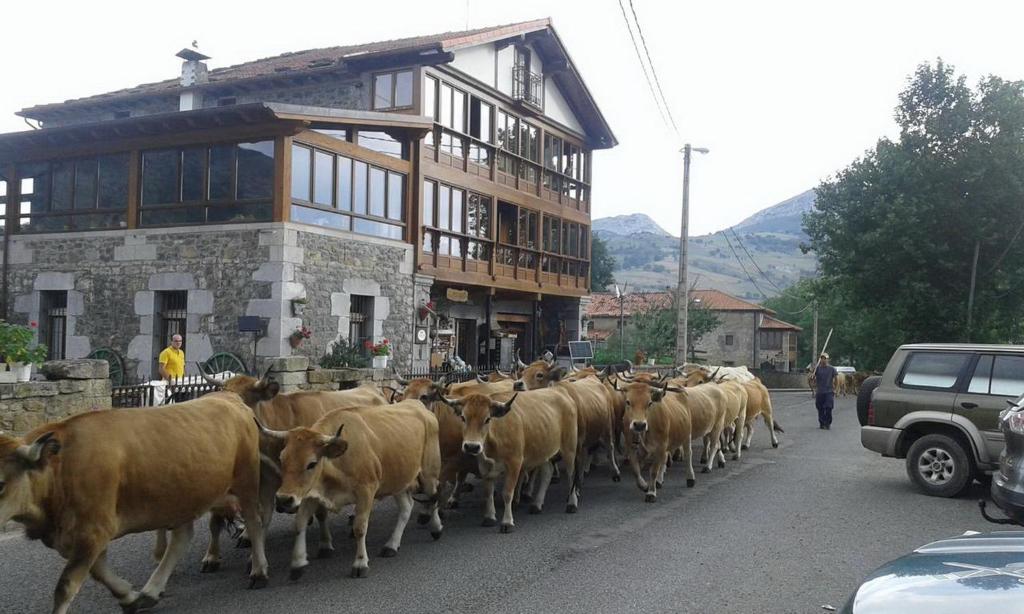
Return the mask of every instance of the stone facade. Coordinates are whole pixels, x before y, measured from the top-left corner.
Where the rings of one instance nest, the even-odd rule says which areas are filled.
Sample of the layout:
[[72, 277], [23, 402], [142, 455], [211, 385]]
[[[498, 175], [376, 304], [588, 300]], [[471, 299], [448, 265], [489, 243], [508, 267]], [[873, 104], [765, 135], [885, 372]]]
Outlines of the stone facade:
[[45, 423], [60, 420], [72, 415], [88, 411], [111, 408], [111, 385], [106, 373], [108, 365], [103, 361], [91, 361], [59, 361], [55, 363], [44, 363], [42, 370], [49, 377], [50, 381], [36, 381], [20, 383], [0, 384], [0, 431], [21, 435]]
[[[80, 358], [99, 348], [112, 348], [125, 359], [128, 379], [150, 379], [156, 372], [155, 360], [163, 345], [159, 336], [159, 292], [187, 291], [185, 345], [188, 362], [204, 361], [217, 352], [236, 353], [248, 366], [253, 364], [252, 333], [237, 333], [238, 316], [251, 315], [265, 318], [267, 334], [256, 347], [256, 357], [289, 355], [288, 335], [302, 324], [314, 330], [314, 337], [296, 351], [317, 359], [325, 352], [328, 344], [347, 336], [347, 308], [340, 295], [372, 291], [381, 326], [373, 332], [394, 340], [397, 365], [406, 366], [411, 358], [413, 279], [411, 245], [343, 232], [284, 223], [264, 223], [158, 229], [82, 232], [73, 234], [17, 235], [11, 237], [10, 290], [15, 299], [10, 320], [21, 324], [40, 320], [40, 293], [50, 290], [68, 291], [66, 358]], [[301, 296], [310, 300], [303, 318], [292, 317], [290, 301]]]

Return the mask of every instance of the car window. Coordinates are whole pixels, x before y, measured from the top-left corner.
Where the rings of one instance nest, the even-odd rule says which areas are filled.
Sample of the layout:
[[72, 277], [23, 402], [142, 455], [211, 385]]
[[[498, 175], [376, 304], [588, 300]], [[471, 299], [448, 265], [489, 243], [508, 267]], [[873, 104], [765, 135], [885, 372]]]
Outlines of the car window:
[[992, 370], [991, 394], [996, 395], [1017, 397], [1024, 393], [1024, 356], [996, 356]]
[[968, 392], [978, 394], [989, 394], [993, 361], [994, 357], [990, 355], [984, 355], [980, 357], [969, 385]]
[[970, 355], [965, 353], [949, 353], [929, 352], [911, 354], [907, 361], [900, 384], [904, 386], [944, 389], [951, 389], [956, 384], [958, 377]]

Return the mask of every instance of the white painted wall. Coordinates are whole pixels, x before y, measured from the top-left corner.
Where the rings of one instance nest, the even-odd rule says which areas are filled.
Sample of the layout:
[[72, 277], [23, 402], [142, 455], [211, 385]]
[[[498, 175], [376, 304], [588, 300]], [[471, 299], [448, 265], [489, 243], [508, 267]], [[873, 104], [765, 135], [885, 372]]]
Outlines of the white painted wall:
[[496, 51], [491, 43], [457, 50], [455, 56], [450, 65], [455, 68], [490, 86], [495, 88], [495, 59]]
[[558, 122], [582, 134], [584, 133], [582, 126], [573, 113], [569, 104], [562, 95], [559, 89], [551, 77], [545, 75], [544, 84], [544, 107], [545, 115]]
[[511, 96], [513, 92], [513, 77], [514, 53], [514, 47], [508, 46], [500, 50], [497, 54], [497, 80], [496, 89], [505, 94]]

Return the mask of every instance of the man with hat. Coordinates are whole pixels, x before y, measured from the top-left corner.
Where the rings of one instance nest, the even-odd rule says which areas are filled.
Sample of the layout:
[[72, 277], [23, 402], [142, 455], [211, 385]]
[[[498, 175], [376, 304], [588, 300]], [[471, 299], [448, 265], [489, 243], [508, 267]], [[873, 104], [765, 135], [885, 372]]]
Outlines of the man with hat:
[[815, 404], [818, 412], [819, 428], [825, 430], [829, 430], [832, 422], [832, 412], [834, 405], [834, 395], [837, 370], [829, 364], [829, 354], [822, 352], [814, 374], [816, 392], [815, 397]]

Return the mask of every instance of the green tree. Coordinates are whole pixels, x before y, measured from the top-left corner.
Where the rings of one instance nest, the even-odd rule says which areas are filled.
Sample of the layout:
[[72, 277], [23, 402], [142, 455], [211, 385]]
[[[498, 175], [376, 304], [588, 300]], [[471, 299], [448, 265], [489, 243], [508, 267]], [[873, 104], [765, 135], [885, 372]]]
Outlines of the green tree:
[[[1024, 294], [1024, 83], [987, 76], [973, 91], [953, 68], [940, 61], [919, 66], [901, 95], [894, 115], [901, 129], [898, 141], [882, 138], [872, 150], [817, 188], [816, 208], [804, 217], [804, 228], [811, 241], [804, 247], [817, 253], [822, 276], [816, 288], [820, 306], [830, 311], [830, 317], [841, 317], [843, 346], [855, 347], [863, 367], [880, 368], [898, 344], [909, 342], [1011, 342], [1024, 338], [1020, 309]], [[972, 326], [968, 327], [968, 299], [975, 249], [978, 257]]]
[[613, 273], [616, 263], [614, 258], [608, 252], [605, 242], [592, 232], [591, 235], [591, 287], [592, 291], [605, 291], [611, 285], [615, 283]]
[[[677, 334], [677, 310], [674, 303], [668, 308], [647, 310], [633, 315], [631, 325], [634, 333], [632, 346], [643, 350], [651, 357], [670, 356], [674, 354]], [[719, 326], [721, 322], [714, 312], [689, 299], [687, 329], [688, 347], [693, 348], [705, 335]]]

